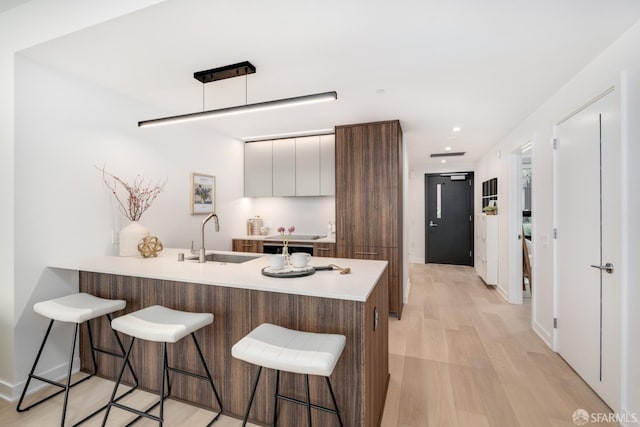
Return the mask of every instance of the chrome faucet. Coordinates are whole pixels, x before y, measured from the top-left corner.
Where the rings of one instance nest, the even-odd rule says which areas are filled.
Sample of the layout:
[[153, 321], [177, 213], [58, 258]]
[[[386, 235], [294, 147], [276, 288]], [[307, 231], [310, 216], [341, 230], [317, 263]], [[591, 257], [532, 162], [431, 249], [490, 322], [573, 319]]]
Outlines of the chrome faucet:
[[219, 222], [218, 217], [216, 213], [211, 213], [202, 221], [201, 228], [201, 243], [199, 253], [199, 263], [206, 263], [206, 258], [205, 253], [206, 253], [204, 241], [204, 233], [205, 225], [211, 218], [215, 218], [215, 231], [219, 233]]

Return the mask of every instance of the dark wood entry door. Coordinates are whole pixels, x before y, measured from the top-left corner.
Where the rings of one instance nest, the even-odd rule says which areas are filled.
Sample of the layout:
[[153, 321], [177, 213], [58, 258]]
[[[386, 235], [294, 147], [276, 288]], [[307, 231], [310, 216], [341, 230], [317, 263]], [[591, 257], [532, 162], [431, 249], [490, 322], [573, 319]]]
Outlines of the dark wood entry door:
[[453, 174], [425, 174], [425, 236], [426, 246], [425, 263], [431, 263], [466, 265], [473, 266], [473, 172]]

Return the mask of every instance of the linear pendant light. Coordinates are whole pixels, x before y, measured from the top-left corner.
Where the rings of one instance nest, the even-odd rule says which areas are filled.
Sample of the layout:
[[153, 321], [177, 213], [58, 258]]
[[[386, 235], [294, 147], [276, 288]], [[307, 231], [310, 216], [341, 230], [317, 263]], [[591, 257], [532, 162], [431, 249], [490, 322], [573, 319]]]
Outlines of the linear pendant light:
[[[224, 108], [147, 120], [137, 122], [139, 127], [146, 127], [177, 123], [253, 112], [328, 101], [332, 101], [337, 99], [337, 94], [335, 91], [327, 92], [288, 98]], [[256, 72], [256, 68], [248, 60], [240, 63], [234, 64], [194, 73], [194, 78], [203, 83], [203, 101], [204, 99], [204, 84], [219, 80], [245, 75], [245, 83], [247, 74], [252, 74]]]
[[224, 116], [288, 107], [319, 102], [332, 101], [337, 99], [337, 93], [334, 91], [282, 99], [250, 104], [192, 113], [161, 118], [142, 121], [138, 122], [139, 127], [155, 126], [183, 122], [191, 121]]

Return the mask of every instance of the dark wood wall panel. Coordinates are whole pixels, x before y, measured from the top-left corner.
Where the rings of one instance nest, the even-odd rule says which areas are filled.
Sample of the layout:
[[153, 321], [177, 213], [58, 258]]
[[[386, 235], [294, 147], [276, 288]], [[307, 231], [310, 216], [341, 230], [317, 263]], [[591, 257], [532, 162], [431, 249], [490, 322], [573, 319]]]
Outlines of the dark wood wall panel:
[[[265, 322], [303, 331], [344, 334], [347, 338], [346, 347], [331, 378], [345, 424], [349, 426], [377, 426], [384, 404], [388, 371], [388, 340], [387, 317], [388, 305], [387, 270], [366, 303], [186, 283], [82, 272], [80, 278], [80, 290], [108, 298], [119, 298], [127, 300], [127, 308], [117, 315], [158, 304], [174, 309], [195, 312], [210, 312], [214, 314], [214, 322], [196, 333], [198, 339], [223, 402], [224, 413], [238, 417], [243, 416], [256, 370], [254, 366], [231, 357], [231, 347], [254, 328]], [[134, 346], [132, 361], [137, 371], [141, 371], [141, 388], [156, 391], [160, 386], [161, 344], [138, 340]], [[215, 408], [215, 400], [208, 384], [200, 379], [172, 374], [172, 396], [206, 407]], [[270, 423], [273, 412], [272, 398], [275, 387], [275, 372], [264, 370], [250, 418], [260, 423]], [[172, 366], [202, 372], [192, 340], [188, 338], [169, 346], [169, 361]], [[304, 376], [283, 373], [281, 377], [281, 392], [301, 399], [305, 397]], [[281, 401], [279, 415], [282, 425], [292, 425], [306, 416], [304, 407]], [[331, 408], [332, 404], [323, 378], [310, 377], [312, 401]], [[107, 357], [100, 366], [99, 375], [109, 378], [116, 378], [120, 362]], [[335, 417], [319, 411], [313, 411], [314, 425], [338, 426]], [[91, 368], [86, 333], [81, 340], [82, 369]], [[107, 323], [103, 322], [93, 333], [102, 342], [109, 343]], [[373, 331], [373, 307], [378, 307], [379, 325], [377, 331]]]
[[340, 126], [335, 128], [336, 154], [336, 186], [337, 256], [362, 258], [352, 254], [364, 248], [372, 252], [386, 252], [390, 255], [370, 258], [390, 260], [392, 270], [389, 279], [389, 307], [391, 312], [401, 318], [403, 304], [403, 275], [402, 266], [403, 252], [403, 170], [402, 131], [398, 120], [390, 121]]

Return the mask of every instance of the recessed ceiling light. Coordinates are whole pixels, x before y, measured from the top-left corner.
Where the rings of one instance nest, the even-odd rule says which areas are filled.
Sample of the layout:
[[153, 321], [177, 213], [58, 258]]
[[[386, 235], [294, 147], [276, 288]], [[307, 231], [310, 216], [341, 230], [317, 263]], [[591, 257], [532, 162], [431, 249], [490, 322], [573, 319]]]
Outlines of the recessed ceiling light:
[[452, 147], [448, 146], [446, 148], [445, 146], [445, 151], [451, 151], [452, 149]]
[[442, 158], [441, 163], [446, 163], [446, 161], [447, 160], [443, 159]]
[[385, 90], [383, 89], [377, 89], [376, 92], [378, 94], [384, 94], [385, 92]]
[[457, 126], [453, 127], [452, 131], [455, 132], [459, 132], [461, 131], [461, 127]]

